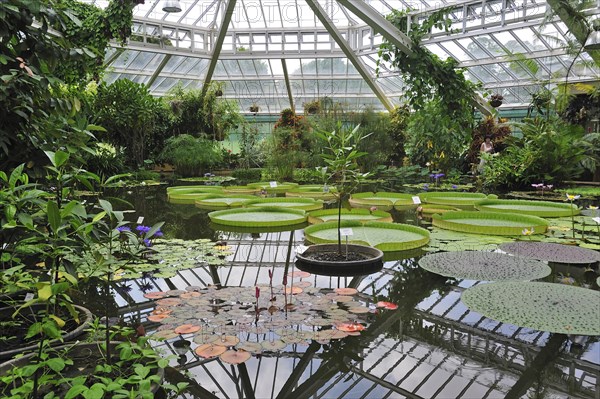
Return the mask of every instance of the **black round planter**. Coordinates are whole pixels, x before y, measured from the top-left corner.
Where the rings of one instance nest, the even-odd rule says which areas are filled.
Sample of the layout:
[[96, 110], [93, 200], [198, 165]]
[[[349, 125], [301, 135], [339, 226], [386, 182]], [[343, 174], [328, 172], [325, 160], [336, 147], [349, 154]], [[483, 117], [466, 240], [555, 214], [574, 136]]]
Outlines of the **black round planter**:
[[502, 100], [491, 100], [490, 103], [491, 106], [495, 108], [496, 108], [502, 105], [503, 104]]
[[[352, 261], [326, 261], [314, 259], [311, 256], [318, 253], [333, 252], [338, 252], [338, 244], [317, 244], [309, 247], [301, 254], [297, 254], [296, 266], [301, 270], [320, 275], [333, 276], [348, 276], [367, 275], [381, 270], [383, 266], [383, 251], [373, 247], [354, 244], [348, 244], [347, 249], [349, 253], [359, 253], [367, 256], [367, 259]], [[346, 252], [346, 244], [342, 244], [342, 252]]]
[[[63, 342], [72, 340], [82, 335], [93, 319], [92, 313], [85, 307], [74, 305], [78, 312], [79, 312], [80, 322], [74, 329], [65, 332], [62, 336], [62, 341], [57, 339], [49, 342], [50, 346], [56, 346], [62, 344]], [[0, 359], [7, 359], [12, 357], [17, 354], [27, 353], [36, 350], [38, 347], [38, 343], [36, 342], [26, 346], [17, 346], [9, 350], [0, 351]], [[0, 309], [0, 320], [14, 320], [12, 316], [16, 309], [15, 307], [6, 307]], [[37, 304], [21, 310], [20, 313], [25, 317], [29, 315], [33, 316], [37, 309], [45, 308], [45, 305]]]

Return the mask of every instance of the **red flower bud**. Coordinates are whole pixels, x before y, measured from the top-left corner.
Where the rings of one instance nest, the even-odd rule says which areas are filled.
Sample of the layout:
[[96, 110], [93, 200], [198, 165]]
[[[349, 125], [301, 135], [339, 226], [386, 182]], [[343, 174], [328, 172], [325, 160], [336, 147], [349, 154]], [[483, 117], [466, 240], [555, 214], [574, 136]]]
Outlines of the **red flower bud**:
[[283, 285], [286, 286], [287, 284], [287, 274], [288, 273], [284, 274], [283, 279]]
[[260, 295], [260, 289], [261, 288], [257, 287], [255, 289], [255, 297], [258, 299]]

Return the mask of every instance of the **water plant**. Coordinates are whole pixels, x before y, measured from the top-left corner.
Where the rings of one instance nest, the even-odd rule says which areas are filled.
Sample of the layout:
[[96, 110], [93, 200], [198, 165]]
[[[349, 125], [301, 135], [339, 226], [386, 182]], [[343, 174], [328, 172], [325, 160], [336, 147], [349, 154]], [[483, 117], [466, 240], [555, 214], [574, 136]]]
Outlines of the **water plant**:
[[543, 183], [535, 183], [530, 185], [535, 188], [536, 188], [536, 191], [541, 191], [541, 195], [543, 198], [544, 194], [545, 189], [546, 190], [550, 190], [555, 186], [553, 185], [546, 185]]
[[367, 153], [358, 151], [358, 146], [363, 139], [369, 136], [369, 134], [363, 136], [359, 130], [360, 124], [352, 129], [343, 128], [341, 123], [338, 123], [337, 129], [331, 132], [321, 130], [316, 132], [319, 137], [326, 142], [325, 151], [321, 156], [326, 165], [322, 170], [327, 178], [326, 183], [335, 187], [334, 193], [338, 201], [338, 255], [342, 256], [341, 211], [344, 202], [353, 191], [372, 174], [369, 172], [361, 173], [357, 160]]
[[[566, 195], [566, 199], [571, 205], [572, 208], [573, 206], [573, 202], [581, 197], [579, 196], [581, 195], [571, 195], [567, 193]], [[573, 239], [575, 239], [575, 222], [574, 215], [575, 215], [573, 210], [571, 210], [571, 214], [572, 230]]]

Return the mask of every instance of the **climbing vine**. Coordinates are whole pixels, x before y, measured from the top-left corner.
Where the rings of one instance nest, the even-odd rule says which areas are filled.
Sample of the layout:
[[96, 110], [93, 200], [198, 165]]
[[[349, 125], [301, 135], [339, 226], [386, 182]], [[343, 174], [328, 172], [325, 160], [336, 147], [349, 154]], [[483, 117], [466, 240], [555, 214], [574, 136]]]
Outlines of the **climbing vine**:
[[466, 80], [463, 70], [458, 68], [458, 62], [452, 57], [443, 60], [421, 45], [422, 39], [434, 29], [450, 32], [451, 20], [447, 17], [449, 9], [441, 9], [430, 15], [421, 23], [411, 21], [407, 17], [410, 10], [401, 11], [395, 10], [386, 18], [401, 31], [406, 32], [413, 43], [411, 47], [412, 54], [407, 54], [388, 41], [384, 41], [380, 47], [378, 65], [382, 60], [390, 63], [399, 70], [406, 85], [405, 97], [410, 106], [416, 110], [422, 109], [429, 100], [438, 99], [448, 111], [450, 115], [456, 115], [463, 114], [465, 110], [470, 110], [477, 85]]

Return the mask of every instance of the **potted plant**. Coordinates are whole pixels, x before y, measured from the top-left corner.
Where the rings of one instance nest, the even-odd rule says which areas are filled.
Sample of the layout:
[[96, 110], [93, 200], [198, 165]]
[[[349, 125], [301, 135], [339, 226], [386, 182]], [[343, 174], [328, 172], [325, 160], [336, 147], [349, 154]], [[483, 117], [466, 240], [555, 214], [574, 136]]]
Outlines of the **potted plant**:
[[321, 104], [320, 100], [316, 99], [318, 100], [311, 101], [303, 104], [305, 112], [305, 113], [313, 115], [313, 114], [317, 114], [320, 110], [321, 108]]
[[255, 104], [252, 104], [249, 109], [250, 112], [255, 114], [259, 112], [259, 106]]
[[503, 101], [503, 97], [501, 94], [495, 93], [497, 94], [492, 94], [490, 98], [490, 105], [495, 108], [496, 108], [502, 105]]
[[353, 129], [343, 128], [340, 122], [334, 132], [321, 131], [315, 133], [326, 143], [325, 152], [322, 156], [326, 166], [319, 169], [326, 179], [326, 185], [336, 188], [330, 192], [336, 196], [338, 209], [337, 228], [337, 244], [321, 244], [309, 246], [302, 254], [297, 255], [299, 268], [309, 269], [314, 272], [328, 273], [327, 268], [338, 268], [343, 265], [350, 273], [371, 268], [377, 269], [382, 267], [383, 252], [373, 247], [351, 244], [342, 245], [342, 229], [341, 210], [344, 202], [371, 174], [362, 172], [356, 160], [367, 154], [358, 150], [359, 143], [369, 135], [363, 136], [359, 130], [360, 124]]

